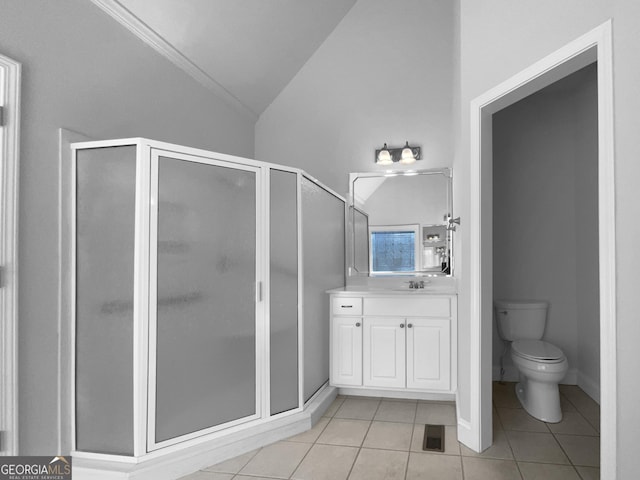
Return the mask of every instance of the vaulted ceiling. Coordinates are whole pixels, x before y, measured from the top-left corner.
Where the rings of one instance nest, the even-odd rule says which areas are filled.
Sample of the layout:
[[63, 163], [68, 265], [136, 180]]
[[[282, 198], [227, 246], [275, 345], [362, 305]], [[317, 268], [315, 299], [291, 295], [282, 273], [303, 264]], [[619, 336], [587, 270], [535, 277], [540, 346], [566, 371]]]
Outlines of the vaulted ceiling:
[[219, 85], [221, 92], [228, 95], [256, 118], [266, 109], [329, 35], [357, 0], [94, 0], [94, 2], [112, 14], [116, 10], [121, 12], [119, 20], [125, 17], [137, 21], [140, 26], [153, 32], [206, 76]]

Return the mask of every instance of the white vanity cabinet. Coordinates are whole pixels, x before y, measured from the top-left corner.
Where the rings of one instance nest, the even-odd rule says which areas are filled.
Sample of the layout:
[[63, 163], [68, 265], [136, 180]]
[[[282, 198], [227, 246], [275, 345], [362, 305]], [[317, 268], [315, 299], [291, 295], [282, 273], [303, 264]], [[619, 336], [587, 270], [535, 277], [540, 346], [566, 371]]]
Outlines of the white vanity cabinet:
[[357, 295], [352, 292], [339, 293], [331, 294], [332, 310], [332, 355], [331, 382], [334, 386], [381, 390], [385, 389], [418, 392], [453, 393], [456, 388], [456, 368], [457, 308], [456, 295], [435, 295], [418, 293], [388, 294], [364, 292]]

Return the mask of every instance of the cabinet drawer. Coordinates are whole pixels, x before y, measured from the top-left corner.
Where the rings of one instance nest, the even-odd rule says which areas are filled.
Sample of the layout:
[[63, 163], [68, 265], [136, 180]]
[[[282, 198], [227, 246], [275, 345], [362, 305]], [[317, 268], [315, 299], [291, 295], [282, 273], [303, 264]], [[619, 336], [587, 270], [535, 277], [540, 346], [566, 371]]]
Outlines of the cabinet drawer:
[[422, 296], [418, 298], [414, 297], [393, 298], [385, 297], [364, 299], [364, 315], [386, 316], [390, 315], [397, 316], [450, 317], [451, 313], [451, 299], [447, 297], [428, 297]]
[[362, 315], [362, 298], [356, 297], [334, 297], [332, 300], [332, 313], [335, 315]]

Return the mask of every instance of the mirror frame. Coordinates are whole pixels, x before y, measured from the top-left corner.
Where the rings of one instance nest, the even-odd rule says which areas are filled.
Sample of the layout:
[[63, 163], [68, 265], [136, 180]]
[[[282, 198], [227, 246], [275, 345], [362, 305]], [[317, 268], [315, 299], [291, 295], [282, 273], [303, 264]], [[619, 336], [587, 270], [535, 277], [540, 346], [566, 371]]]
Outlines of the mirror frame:
[[[454, 270], [453, 237], [453, 230], [447, 219], [453, 217], [453, 175], [451, 167], [438, 168], [415, 170], [393, 170], [378, 172], [357, 172], [349, 173], [349, 185], [347, 217], [347, 226], [346, 231], [348, 237], [346, 243], [349, 249], [348, 260], [349, 258], [348, 276], [393, 277], [399, 276], [408, 277], [452, 277]], [[446, 203], [446, 209], [442, 223], [420, 225], [421, 230], [426, 227], [444, 226], [447, 234], [446, 244], [449, 252], [449, 265], [448, 272], [427, 270], [377, 273], [372, 273], [370, 262], [368, 271], [361, 271], [356, 268], [356, 251], [355, 230], [356, 226], [354, 218], [355, 210], [362, 212], [360, 208], [355, 205], [355, 181], [362, 178], [370, 178], [404, 176], [415, 176], [417, 175], [442, 175], [447, 179], [448, 183]], [[367, 258], [370, 259], [369, 242], [367, 248]]]

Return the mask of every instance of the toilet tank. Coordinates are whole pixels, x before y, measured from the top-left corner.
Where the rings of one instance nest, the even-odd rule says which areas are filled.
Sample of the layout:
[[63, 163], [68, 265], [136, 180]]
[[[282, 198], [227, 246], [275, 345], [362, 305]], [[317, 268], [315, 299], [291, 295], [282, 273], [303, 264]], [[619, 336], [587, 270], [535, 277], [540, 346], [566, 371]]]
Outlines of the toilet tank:
[[512, 341], [524, 339], [537, 340], [542, 339], [544, 332], [546, 322], [548, 303], [544, 301], [496, 300], [494, 303], [494, 311], [500, 337], [505, 340]]

